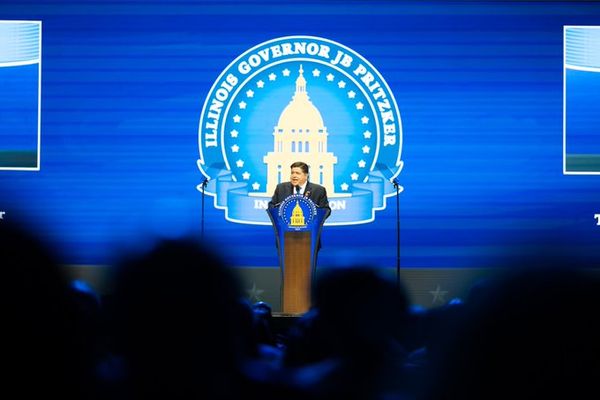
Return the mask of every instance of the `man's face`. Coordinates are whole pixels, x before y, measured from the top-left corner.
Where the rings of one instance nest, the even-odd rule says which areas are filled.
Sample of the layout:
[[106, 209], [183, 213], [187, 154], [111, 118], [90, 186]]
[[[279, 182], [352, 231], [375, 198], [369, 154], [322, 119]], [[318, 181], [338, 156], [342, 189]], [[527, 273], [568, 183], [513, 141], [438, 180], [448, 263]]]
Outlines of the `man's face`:
[[307, 181], [308, 175], [309, 174], [304, 173], [301, 168], [297, 167], [293, 167], [295, 168], [291, 168], [291, 176], [290, 180], [293, 185], [298, 186], [302, 186]]

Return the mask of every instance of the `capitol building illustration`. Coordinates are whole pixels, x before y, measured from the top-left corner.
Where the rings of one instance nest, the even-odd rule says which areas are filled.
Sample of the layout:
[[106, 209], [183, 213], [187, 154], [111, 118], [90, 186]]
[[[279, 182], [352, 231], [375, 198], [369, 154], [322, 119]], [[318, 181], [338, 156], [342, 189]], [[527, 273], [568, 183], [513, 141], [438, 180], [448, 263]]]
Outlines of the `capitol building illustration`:
[[277, 184], [289, 180], [290, 166], [294, 161], [303, 161], [309, 165], [310, 181], [325, 186], [329, 197], [334, 194], [333, 167], [337, 162], [337, 157], [331, 152], [327, 152], [327, 141], [328, 133], [319, 110], [310, 101], [306, 88], [306, 80], [303, 75], [303, 69], [300, 65], [299, 75], [296, 81], [296, 89], [291, 101], [285, 108], [280, 115], [278, 122], [273, 131], [274, 143], [273, 151], [267, 153], [263, 158], [264, 163], [267, 164], [267, 193], [273, 193]]

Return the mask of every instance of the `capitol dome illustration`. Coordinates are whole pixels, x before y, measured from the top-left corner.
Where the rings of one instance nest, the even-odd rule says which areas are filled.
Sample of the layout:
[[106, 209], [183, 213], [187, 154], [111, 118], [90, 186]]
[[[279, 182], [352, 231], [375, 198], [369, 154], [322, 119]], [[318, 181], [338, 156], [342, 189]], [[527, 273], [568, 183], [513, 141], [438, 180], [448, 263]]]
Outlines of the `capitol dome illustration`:
[[273, 131], [274, 143], [273, 151], [269, 152], [262, 158], [267, 167], [267, 193], [272, 193], [278, 183], [289, 180], [290, 171], [289, 166], [296, 161], [304, 161], [310, 166], [310, 181], [325, 186], [329, 196], [334, 194], [334, 166], [337, 162], [337, 157], [331, 152], [327, 152], [327, 143], [328, 133], [320, 112], [310, 100], [306, 89], [307, 83], [303, 75], [303, 69], [300, 65], [299, 75], [296, 81], [296, 89], [291, 101], [284, 109], [280, 115], [278, 122]]

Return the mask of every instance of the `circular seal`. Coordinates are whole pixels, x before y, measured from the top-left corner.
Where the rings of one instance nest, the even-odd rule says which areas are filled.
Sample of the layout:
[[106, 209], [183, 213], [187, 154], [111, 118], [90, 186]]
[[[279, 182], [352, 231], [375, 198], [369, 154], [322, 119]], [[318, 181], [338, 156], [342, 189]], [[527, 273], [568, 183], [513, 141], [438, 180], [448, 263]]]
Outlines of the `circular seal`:
[[326, 187], [333, 212], [326, 225], [340, 225], [370, 222], [374, 219], [374, 210], [385, 209], [385, 198], [397, 194], [392, 182], [401, 171], [402, 125], [397, 105], [389, 86], [380, 74], [367, 60], [351, 49], [328, 39], [309, 36], [291, 36], [274, 39], [257, 45], [236, 58], [217, 78], [205, 101], [199, 124], [199, 169], [210, 182], [204, 190], [215, 198], [215, 206], [226, 210], [226, 219], [236, 222], [263, 224], [269, 223], [264, 211], [276, 185], [289, 177], [289, 164], [300, 159], [310, 165], [310, 180]]
[[279, 208], [279, 215], [288, 227], [300, 229], [310, 225], [317, 213], [315, 204], [306, 197], [302, 195], [292, 195], [283, 200]]

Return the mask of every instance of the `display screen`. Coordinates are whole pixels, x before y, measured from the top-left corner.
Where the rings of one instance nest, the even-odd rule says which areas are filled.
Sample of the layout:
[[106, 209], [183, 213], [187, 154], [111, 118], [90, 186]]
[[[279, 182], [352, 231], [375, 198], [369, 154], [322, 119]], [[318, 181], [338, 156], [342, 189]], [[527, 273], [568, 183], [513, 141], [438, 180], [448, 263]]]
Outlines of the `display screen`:
[[565, 251], [596, 261], [600, 240], [600, 56], [600, 5], [590, 2], [560, 2], [222, 1], [3, 1], [0, 6], [0, 223], [19, 218], [60, 249], [62, 263], [72, 265], [107, 265], [119, 252], [146, 247], [158, 239], [190, 236], [206, 241], [237, 267], [278, 267], [275, 233], [265, 210], [277, 182], [289, 180], [291, 162], [304, 161], [311, 165], [310, 180], [327, 187], [332, 212], [323, 229], [319, 266], [365, 263], [384, 268], [396, 266], [398, 251], [403, 268], [478, 268], [496, 265], [498, 258], [520, 252]]

